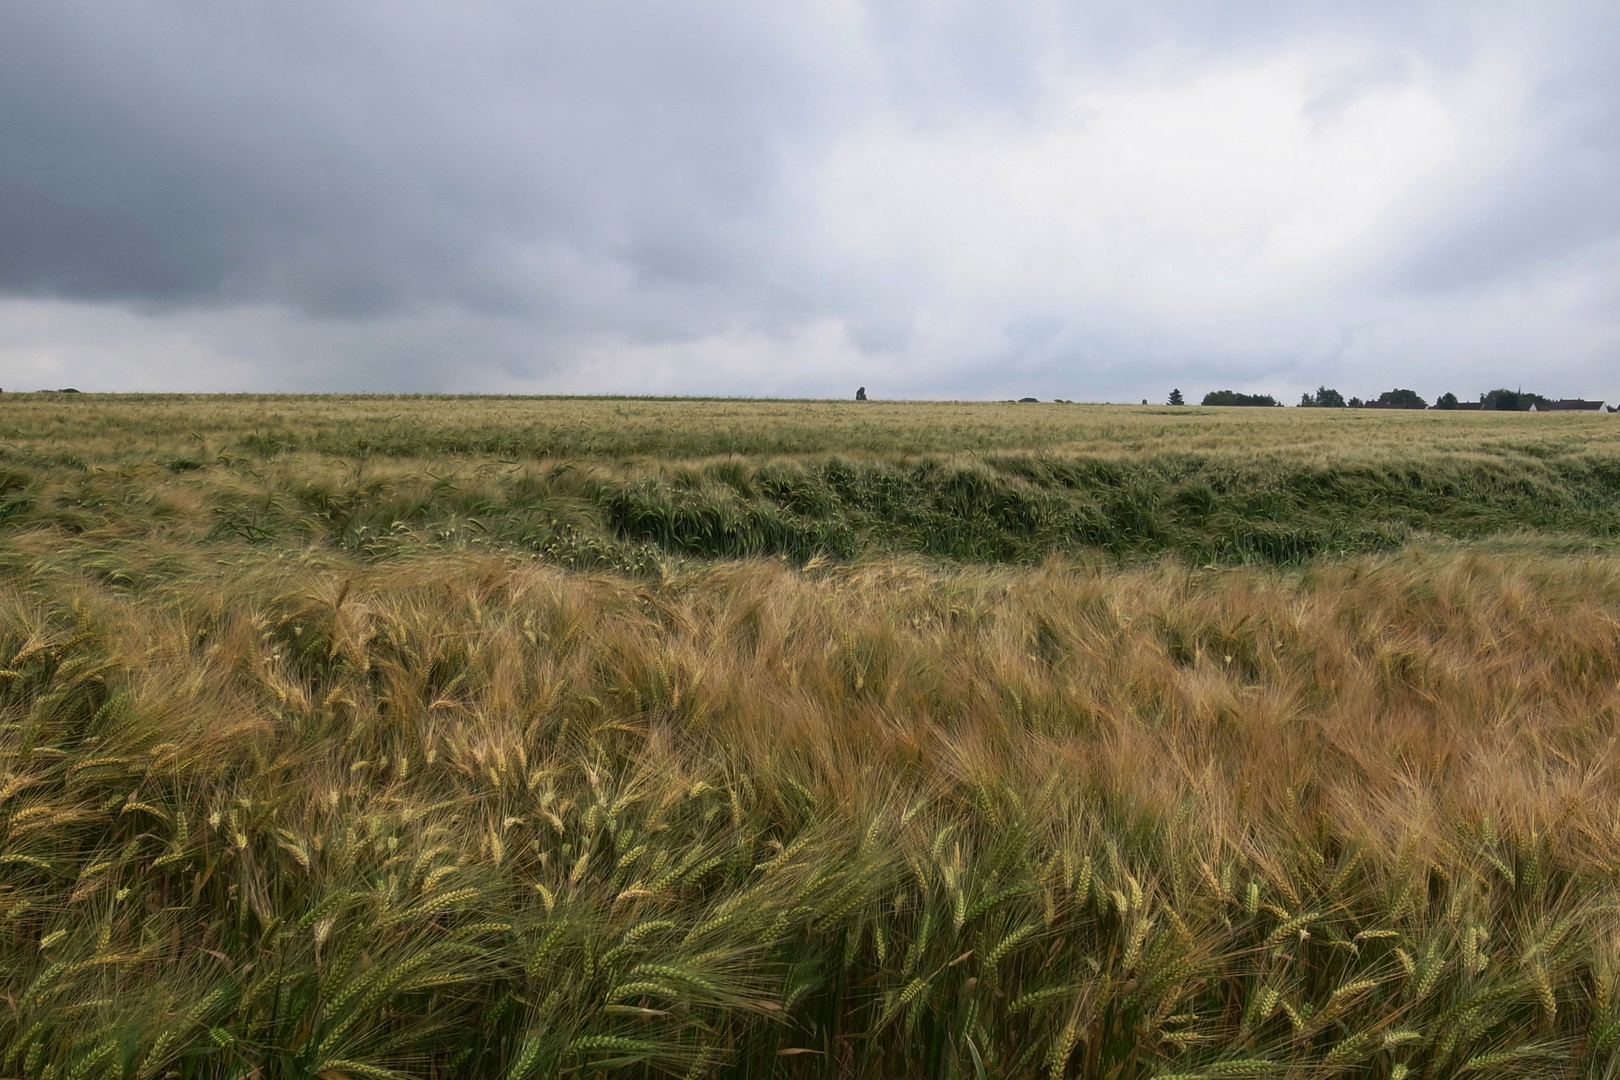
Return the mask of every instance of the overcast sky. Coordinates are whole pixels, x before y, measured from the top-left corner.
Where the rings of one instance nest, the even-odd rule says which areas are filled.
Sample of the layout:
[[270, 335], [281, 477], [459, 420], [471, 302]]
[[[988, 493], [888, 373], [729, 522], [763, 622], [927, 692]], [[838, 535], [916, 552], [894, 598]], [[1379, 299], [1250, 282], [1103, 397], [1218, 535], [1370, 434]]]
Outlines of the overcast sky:
[[0, 386], [10, 389], [546, 392], [848, 396], [861, 384], [875, 397], [1138, 399], [1227, 387], [1296, 399], [1321, 383], [1365, 396], [1396, 386], [1469, 397], [1502, 384], [1557, 396], [1620, 396], [1620, 3], [1346, 2], [853, 3], [339, 0], [0, 0]]

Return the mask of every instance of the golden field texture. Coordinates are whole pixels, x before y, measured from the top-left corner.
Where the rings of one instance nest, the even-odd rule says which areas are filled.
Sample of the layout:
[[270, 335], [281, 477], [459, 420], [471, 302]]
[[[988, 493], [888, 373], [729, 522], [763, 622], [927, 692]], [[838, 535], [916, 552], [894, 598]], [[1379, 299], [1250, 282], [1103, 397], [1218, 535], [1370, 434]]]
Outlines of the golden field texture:
[[13, 447], [66, 446], [88, 461], [139, 458], [158, 452], [195, 453], [200, 445], [226, 454], [299, 449], [331, 454], [430, 458], [459, 453], [497, 455], [504, 450], [534, 458], [641, 460], [746, 455], [840, 454], [893, 456], [1024, 451], [1063, 454], [1212, 453], [1264, 458], [1314, 457], [1359, 461], [1451, 455], [1588, 452], [1620, 453], [1620, 421], [1606, 413], [1545, 414], [1328, 409], [1316, 410], [978, 402], [868, 402], [690, 399], [365, 396], [11, 394], [0, 400], [0, 434]]
[[189, 543], [338, 548], [368, 559], [467, 546], [534, 553], [563, 566], [656, 575], [670, 561], [761, 556], [850, 559], [914, 555], [973, 562], [1034, 564], [1052, 553], [1101, 552], [1126, 560], [1174, 555], [1189, 563], [1299, 563], [1312, 558], [1394, 550], [1414, 534], [1464, 539], [1528, 532], [1605, 546], [1620, 534], [1620, 419], [1606, 414], [1407, 413], [1383, 410], [1107, 407], [1050, 404], [656, 401], [616, 399], [184, 398], [12, 395], [0, 402], [0, 526], [116, 541], [159, 534]]
[[[488, 458], [482, 450], [359, 462], [307, 447], [248, 450], [223, 426], [199, 432], [184, 466], [183, 402], [159, 402], [148, 442], [108, 420], [68, 435], [9, 412], [0, 596], [0, 1075], [24, 1077], [524, 1077], [625, 1075], [839, 1077], [1614, 1077], [1620, 1037], [1620, 563], [1610, 554], [1603, 498], [1578, 506], [1569, 477], [1606, 475], [1609, 428], [1559, 417], [1373, 418], [1382, 438], [1321, 450], [1367, 482], [1331, 488], [1349, 517], [1415, 512], [1389, 492], [1428, 492], [1464, 454], [1488, 461], [1487, 480], [1571, 503], [1538, 527], [1503, 510], [1483, 528], [1435, 530], [1456, 491], [1400, 520], [1411, 533], [1374, 552], [1189, 562], [1174, 543], [1117, 548], [1059, 532], [1006, 558], [934, 557], [897, 542], [865, 503], [857, 552], [715, 559], [671, 539], [625, 537], [592, 511], [617, 489], [543, 489], [547, 476], [714, 481], [711, 460]], [[577, 515], [578, 536], [645, 553], [641, 564], [592, 570], [491, 526], [529, 498]], [[428, 507], [385, 544], [353, 541], [352, 507]], [[1316, 440], [1322, 420], [1279, 408], [1251, 421], [1280, 444]], [[1282, 483], [1271, 523], [1313, 529], [1326, 504], [1288, 503]], [[783, 461], [728, 458], [735, 494]], [[1090, 411], [1095, 424], [1167, 424], [1148, 410]], [[847, 461], [914, 477], [905, 458], [848, 452]], [[1073, 450], [1041, 458], [1080, 477], [1101, 457]], [[1163, 495], [1164, 530], [1193, 527], [1186, 506]], [[1042, 490], [1027, 474], [982, 467], [1014, 490]], [[1227, 449], [1247, 469], [1264, 449], [1255, 435]], [[1206, 514], [1237, 513], [1243, 493], [1215, 492]], [[972, 501], [934, 506], [942, 523], [977, 512]], [[1187, 409], [1229, 435], [1247, 420]], [[221, 529], [256, 498], [279, 506]], [[1425, 431], [1468, 447], [1424, 452]], [[348, 404], [282, 401], [288, 413]]]

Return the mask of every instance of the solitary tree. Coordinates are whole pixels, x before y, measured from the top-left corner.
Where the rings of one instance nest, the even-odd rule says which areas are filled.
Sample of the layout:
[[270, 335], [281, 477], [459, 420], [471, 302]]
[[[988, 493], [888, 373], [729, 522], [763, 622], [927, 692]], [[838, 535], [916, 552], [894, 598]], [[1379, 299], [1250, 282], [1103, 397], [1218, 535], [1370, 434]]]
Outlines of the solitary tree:
[[855, 397], [856, 401], [864, 401], [868, 400], [865, 387], [863, 386], [857, 389]]
[[1504, 388], [1499, 388], [1481, 396], [1484, 409], [1504, 411], [1526, 411], [1534, 404], [1544, 404], [1549, 400], [1541, 395], [1520, 390], [1508, 390]]
[[1175, 388], [1170, 393], [1168, 399], [1168, 404], [1174, 406], [1185, 405], [1184, 397], [1179, 388]]
[[1320, 386], [1318, 390], [1314, 395], [1307, 393], [1303, 395], [1300, 403], [1301, 407], [1325, 407], [1340, 408], [1345, 407], [1345, 401], [1341, 393], [1335, 389]]
[[1455, 394], [1451, 392], [1446, 392], [1437, 399], [1433, 407], [1434, 409], [1443, 410], [1456, 410], [1459, 404], [1459, 400]]
[[1377, 400], [1377, 404], [1394, 407], [1414, 409], [1423, 409], [1427, 407], [1427, 401], [1411, 389], [1393, 389], [1382, 393]]

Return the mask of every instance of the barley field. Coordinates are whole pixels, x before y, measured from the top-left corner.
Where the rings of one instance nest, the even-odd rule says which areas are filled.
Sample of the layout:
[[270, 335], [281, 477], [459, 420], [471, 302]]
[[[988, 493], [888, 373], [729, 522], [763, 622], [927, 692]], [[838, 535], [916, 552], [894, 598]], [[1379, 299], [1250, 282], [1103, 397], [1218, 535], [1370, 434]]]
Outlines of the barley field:
[[397, 398], [6, 396], [0, 415], [0, 1077], [49, 1078], [1062, 1077], [1620, 1077], [1620, 417], [988, 404]]

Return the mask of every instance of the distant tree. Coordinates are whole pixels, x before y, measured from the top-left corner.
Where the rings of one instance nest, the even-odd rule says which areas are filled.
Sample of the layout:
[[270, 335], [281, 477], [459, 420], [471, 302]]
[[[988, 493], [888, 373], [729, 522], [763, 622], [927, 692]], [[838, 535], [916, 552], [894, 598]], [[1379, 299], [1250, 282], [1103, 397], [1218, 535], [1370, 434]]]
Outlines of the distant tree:
[[1298, 407], [1315, 407], [1315, 401], [1310, 393], [1306, 392], [1302, 394]]
[[1335, 389], [1320, 386], [1314, 397], [1314, 403], [1317, 407], [1336, 408], [1346, 407], [1346, 403], [1342, 394]]
[[868, 400], [865, 387], [863, 386], [858, 388], [855, 396], [855, 400], [860, 401], [864, 401]]
[[1527, 411], [1532, 404], [1546, 403], [1549, 399], [1537, 394], [1520, 390], [1508, 390], [1503, 387], [1481, 395], [1482, 407], [1488, 410], [1511, 411]]
[[1434, 409], [1443, 410], [1456, 410], [1459, 405], [1459, 400], [1455, 394], [1450, 392], [1446, 392], [1437, 399], [1433, 407]]
[[1206, 406], [1262, 406], [1271, 407], [1279, 404], [1272, 395], [1251, 395], [1228, 390], [1208, 392], [1201, 403]]
[[1358, 397], [1352, 396], [1347, 403], [1349, 408], [1361, 408], [1364, 406], [1364, 402]]
[[1377, 404], [1395, 407], [1415, 409], [1423, 409], [1427, 407], [1427, 401], [1411, 389], [1394, 389], [1382, 393], [1377, 400]]
[[1175, 388], [1170, 392], [1167, 404], [1174, 406], [1180, 406], [1185, 404], [1185, 400], [1182, 392], [1179, 388]]

